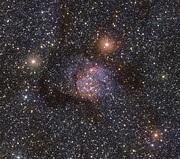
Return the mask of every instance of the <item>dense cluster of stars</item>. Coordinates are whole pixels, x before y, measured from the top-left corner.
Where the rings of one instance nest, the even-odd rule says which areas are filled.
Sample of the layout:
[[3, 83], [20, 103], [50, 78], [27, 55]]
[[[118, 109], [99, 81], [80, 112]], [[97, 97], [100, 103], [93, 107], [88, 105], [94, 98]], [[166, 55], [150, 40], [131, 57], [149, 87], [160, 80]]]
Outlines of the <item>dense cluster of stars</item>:
[[0, 26], [1, 30], [0, 53], [1, 68], [0, 77], [0, 159], [27, 159], [31, 158], [64, 159], [87, 159], [91, 158], [98, 159], [150, 159], [180, 159], [180, 131], [179, 74], [179, 28], [178, 1], [162, 0], [118, 1], [120, 0], [76, 1], [71, 0], [63, 1], [58, 0], [40, 1], [15, 0], [11, 1], [4, 1], [0, 2], [1, 21]]

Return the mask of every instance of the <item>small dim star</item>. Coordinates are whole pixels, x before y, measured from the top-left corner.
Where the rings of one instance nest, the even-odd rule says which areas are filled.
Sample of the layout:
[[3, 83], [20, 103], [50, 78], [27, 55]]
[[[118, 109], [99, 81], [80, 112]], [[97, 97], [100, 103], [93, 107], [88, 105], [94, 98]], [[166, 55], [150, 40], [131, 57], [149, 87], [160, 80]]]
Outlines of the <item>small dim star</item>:
[[165, 75], [162, 75], [163, 80], [165, 77]]
[[26, 95], [25, 94], [24, 99], [27, 99], [28, 96]]
[[15, 157], [18, 159], [20, 159], [20, 156]]
[[154, 147], [154, 144], [149, 145], [152, 147]]

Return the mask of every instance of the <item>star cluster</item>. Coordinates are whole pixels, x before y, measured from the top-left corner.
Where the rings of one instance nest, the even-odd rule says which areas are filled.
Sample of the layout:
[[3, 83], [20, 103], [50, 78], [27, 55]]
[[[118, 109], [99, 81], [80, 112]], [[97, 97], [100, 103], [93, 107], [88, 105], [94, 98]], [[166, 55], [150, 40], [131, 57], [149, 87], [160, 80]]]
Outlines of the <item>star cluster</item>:
[[108, 71], [103, 69], [103, 68], [95, 66], [90, 68], [83, 74], [78, 75], [79, 77], [77, 78], [80, 78], [76, 81], [77, 89], [78, 91], [86, 96], [93, 97], [97, 98], [98, 96], [102, 96], [102, 93], [105, 92], [106, 92], [112, 88], [111, 83], [112, 83], [110, 77], [109, 79]]
[[180, 155], [180, 134], [179, 71], [179, 34], [179, 27], [178, 0], [136, 0], [132, 1], [106, 0], [50, 0], [46, 1], [42, 0], [14, 0], [10, 1], [5, 0], [0, 2], [0, 39], [0, 155], [1, 159], [27, 159], [31, 158], [64, 159], [119, 159], [123, 158], [128, 159], [178, 159]]

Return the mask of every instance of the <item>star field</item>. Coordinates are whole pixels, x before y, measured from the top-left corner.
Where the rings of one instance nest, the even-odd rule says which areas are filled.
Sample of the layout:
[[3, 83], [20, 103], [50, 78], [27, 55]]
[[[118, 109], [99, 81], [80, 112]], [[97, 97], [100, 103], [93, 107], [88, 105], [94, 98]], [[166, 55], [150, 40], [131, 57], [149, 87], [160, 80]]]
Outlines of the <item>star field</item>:
[[5, 159], [91, 159], [176, 159], [180, 158], [180, 129], [179, 76], [180, 67], [179, 56], [179, 15], [178, 0], [142, 0], [138, 1], [100, 0], [65, 0], [37, 0], [11, 0], [13, 1], [3, 0], [0, 4], [0, 103], [0, 158]]

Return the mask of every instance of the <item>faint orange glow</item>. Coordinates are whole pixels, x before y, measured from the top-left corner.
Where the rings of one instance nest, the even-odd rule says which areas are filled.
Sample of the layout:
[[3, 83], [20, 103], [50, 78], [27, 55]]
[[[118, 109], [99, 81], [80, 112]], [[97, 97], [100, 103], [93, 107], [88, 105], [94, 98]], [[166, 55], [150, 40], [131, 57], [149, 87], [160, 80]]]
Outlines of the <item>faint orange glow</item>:
[[102, 38], [99, 44], [99, 47], [102, 52], [107, 53], [114, 52], [116, 48], [115, 45], [115, 41], [111, 39], [107, 38]]
[[158, 133], [154, 133], [153, 135], [156, 139], [157, 137], [158, 139], [159, 135]]
[[159, 140], [161, 137], [162, 133], [158, 132], [160, 131], [156, 131], [153, 133], [152, 131], [152, 138], [155, 140]]

